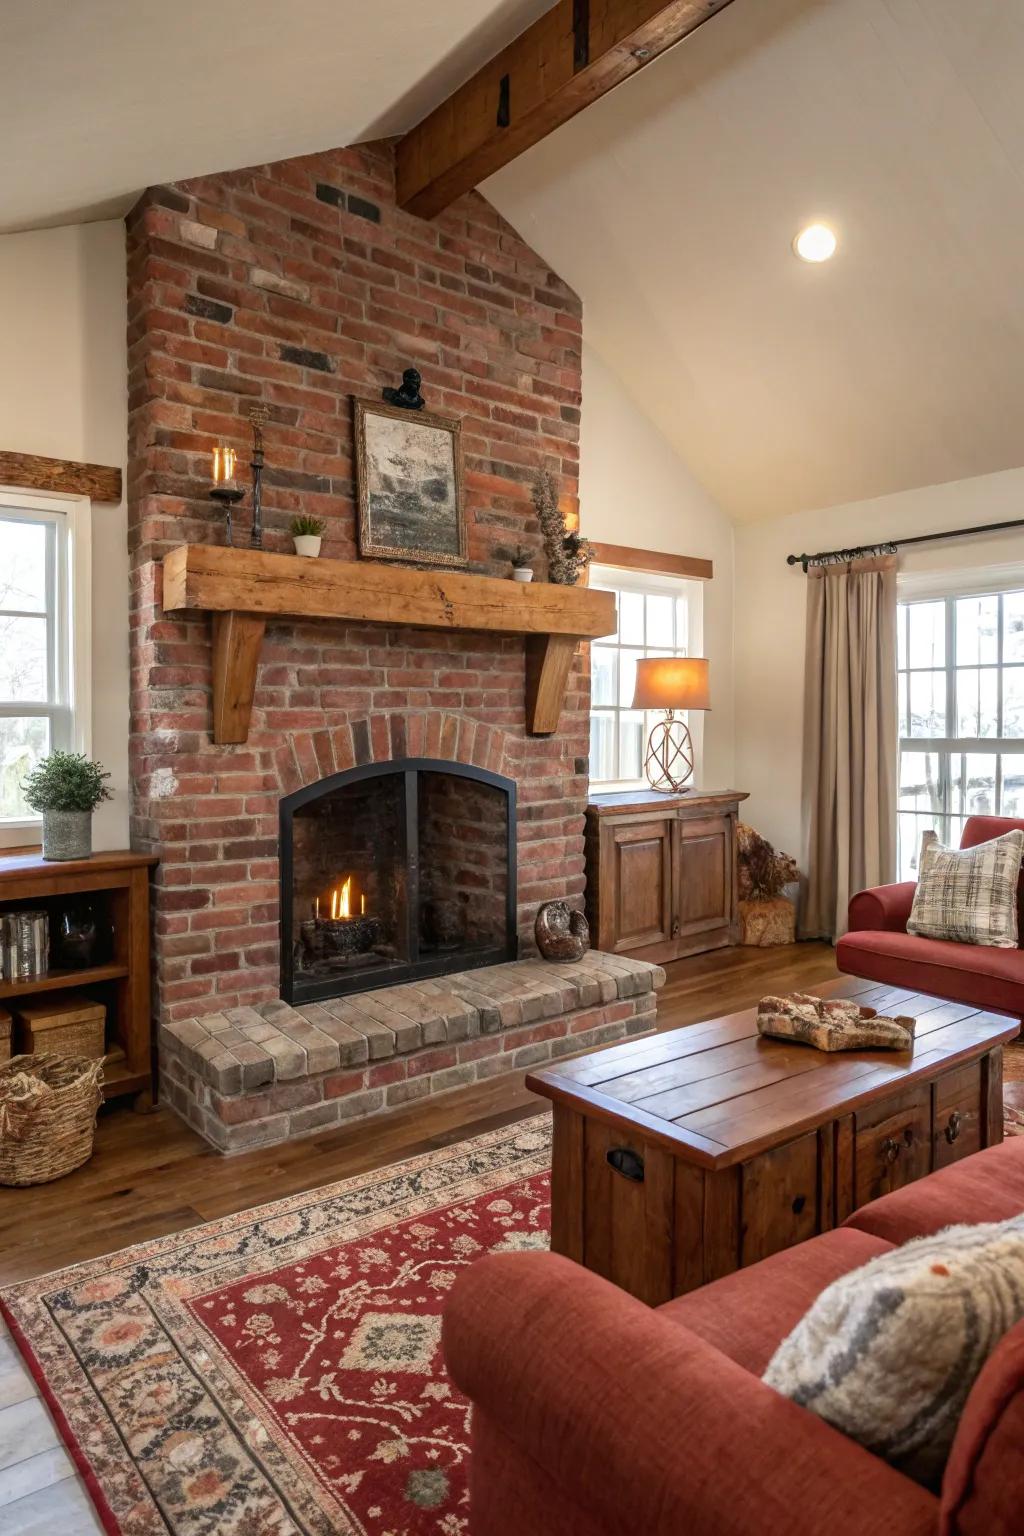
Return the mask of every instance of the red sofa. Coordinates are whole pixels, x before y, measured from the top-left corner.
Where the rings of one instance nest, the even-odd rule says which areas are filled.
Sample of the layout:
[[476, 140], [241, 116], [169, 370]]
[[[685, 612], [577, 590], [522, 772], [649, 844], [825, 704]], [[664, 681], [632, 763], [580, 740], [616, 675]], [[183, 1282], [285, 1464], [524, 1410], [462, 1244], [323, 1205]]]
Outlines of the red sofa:
[[[903, 882], [862, 891], [852, 898], [849, 908], [849, 929], [836, 946], [837, 965], [842, 972], [1024, 1019], [1024, 950], [998, 948], [923, 938], [906, 932], [915, 889], [915, 882]], [[1024, 830], [1024, 820], [974, 815], [965, 822], [960, 848], [970, 848], [1015, 829]], [[1024, 937], [1024, 876], [1018, 890], [1019, 933]]]
[[1020, 1536], [1024, 1529], [1024, 1323], [1008, 1333], [985, 1365], [967, 1402], [939, 1496], [927, 1491], [758, 1379], [777, 1345], [831, 1280], [898, 1244], [956, 1221], [1000, 1220], [1024, 1211], [1024, 1138], [1012, 1138], [860, 1209], [843, 1226], [652, 1310], [606, 1281], [566, 1260], [549, 1254], [492, 1255], [472, 1265], [451, 1294], [444, 1321], [444, 1348], [451, 1376], [472, 1402], [470, 1536], [876, 1536]]

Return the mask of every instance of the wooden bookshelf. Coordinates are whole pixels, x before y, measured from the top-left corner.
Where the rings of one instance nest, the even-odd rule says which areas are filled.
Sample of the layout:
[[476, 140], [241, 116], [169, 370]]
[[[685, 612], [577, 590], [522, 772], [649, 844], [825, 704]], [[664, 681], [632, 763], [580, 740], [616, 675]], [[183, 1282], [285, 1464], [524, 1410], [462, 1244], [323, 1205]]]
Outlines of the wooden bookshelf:
[[0, 857], [0, 910], [37, 905], [48, 909], [53, 921], [63, 898], [96, 897], [96, 906], [104, 912], [112, 930], [112, 952], [108, 959], [82, 969], [51, 969], [44, 975], [28, 979], [0, 980], [0, 1002], [16, 1013], [18, 1000], [41, 993], [77, 990], [95, 995], [107, 1005], [107, 1063], [103, 1079], [106, 1097], [133, 1093], [138, 1109], [152, 1105], [154, 1083], [150, 982], [149, 879], [157, 857], [125, 851], [99, 853], [82, 860], [45, 861], [38, 848]]

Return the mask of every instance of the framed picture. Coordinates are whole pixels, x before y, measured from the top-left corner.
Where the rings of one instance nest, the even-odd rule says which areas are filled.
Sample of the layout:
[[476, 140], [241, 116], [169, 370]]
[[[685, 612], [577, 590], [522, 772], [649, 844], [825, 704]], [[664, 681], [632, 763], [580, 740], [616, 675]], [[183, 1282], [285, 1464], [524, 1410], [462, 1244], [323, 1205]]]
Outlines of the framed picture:
[[361, 556], [455, 567], [467, 564], [467, 538], [462, 496], [461, 424], [458, 419], [356, 398], [354, 404], [359, 523], [359, 548]]

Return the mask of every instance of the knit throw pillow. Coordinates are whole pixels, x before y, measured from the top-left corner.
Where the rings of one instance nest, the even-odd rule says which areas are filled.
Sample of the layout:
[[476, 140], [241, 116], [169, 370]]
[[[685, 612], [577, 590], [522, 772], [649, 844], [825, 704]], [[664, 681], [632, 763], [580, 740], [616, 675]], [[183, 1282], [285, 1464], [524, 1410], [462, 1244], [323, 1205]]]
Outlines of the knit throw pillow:
[[916, 1480], [934, 1488], [939, 1483], [970, 1388], [1002, 1336], [1024, 1317], [1024, 1215], [1002, 1223], [955, 1226], [883, 1254], [828, 1286], [777, 1350], [762, 1378], [767, 1384], [809, 1410]]
[[919, 876], [906, 932], [925, 937], [993, 947], [1016, 948], [1018, 943], [1017, 916], [1017, 886], [1024, 846], [1024, 832], [1017, 829], [968, 850], [952, 850], [942, 847], [933, 831], [926, 831], [922, 836]]

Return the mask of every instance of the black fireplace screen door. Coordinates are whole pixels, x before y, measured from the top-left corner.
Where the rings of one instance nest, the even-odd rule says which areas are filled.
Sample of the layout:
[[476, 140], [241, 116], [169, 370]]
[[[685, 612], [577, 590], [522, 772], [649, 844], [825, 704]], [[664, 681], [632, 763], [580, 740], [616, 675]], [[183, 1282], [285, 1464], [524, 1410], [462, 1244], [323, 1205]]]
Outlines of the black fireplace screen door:
[[515, 781], [461, 764], [420, 758], [367, 765], [328, 777], [280, 801], [281, 992], [289, 1003], [327, 998], [421, 977], [435, 976], [512, 959], [517, 954], [516, 925]]

